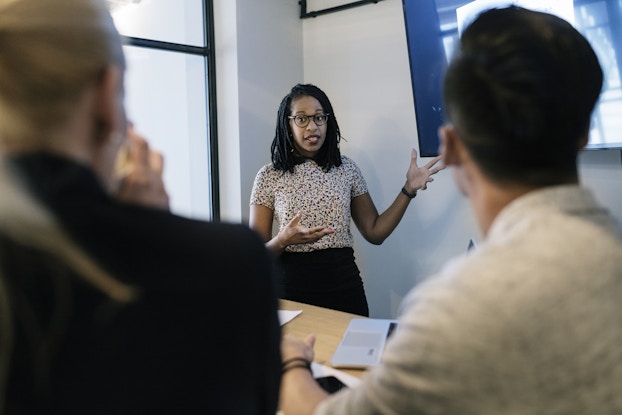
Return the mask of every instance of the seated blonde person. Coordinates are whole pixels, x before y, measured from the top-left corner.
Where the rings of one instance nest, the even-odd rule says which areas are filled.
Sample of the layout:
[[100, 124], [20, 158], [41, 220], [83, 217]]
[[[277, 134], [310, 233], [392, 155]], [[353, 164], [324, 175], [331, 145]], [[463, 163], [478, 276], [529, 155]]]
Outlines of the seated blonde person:
[[[279, 328], [271, 258], [259, 237], [248, 226], [194, 220], [173, 215], [168, 208], [168, 197], [162, 181], [162, 158], [127, 122], [123, 102], [124, 57], [120, 39], [104, 0], [0, 0], [0, 237], [0, 293], [4, 296], [0, 353], [4, 398], [0, 403], [5, 414], [159, 414], [196, 413], [275, 414], [280, 378]], [[117, 155], [127, 145], [127, 164], [122, 177], [116, 175]], [[255, 347], [247, 349], [249, 335]]]

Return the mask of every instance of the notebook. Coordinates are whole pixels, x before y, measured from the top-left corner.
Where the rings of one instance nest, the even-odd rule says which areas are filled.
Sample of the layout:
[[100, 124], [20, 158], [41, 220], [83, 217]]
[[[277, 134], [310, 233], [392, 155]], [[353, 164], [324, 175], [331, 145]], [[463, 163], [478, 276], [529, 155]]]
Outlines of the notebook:
[[350, 322], [345, 331], [343, 336], [332, 357], [331, 366], [338, 368], [364, 368], [376, 365], [380, 363], [385, 344], [388, 338], [397, 327], [397, 320], [387, 319], [357, 318], [353, 318]]

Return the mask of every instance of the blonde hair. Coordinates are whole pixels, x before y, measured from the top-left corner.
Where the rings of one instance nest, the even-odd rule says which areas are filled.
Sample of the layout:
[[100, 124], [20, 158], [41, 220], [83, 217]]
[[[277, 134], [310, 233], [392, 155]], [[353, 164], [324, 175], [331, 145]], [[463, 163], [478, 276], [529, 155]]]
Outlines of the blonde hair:
[[120, 37], [104, 0], [0, 0], [0, 143], [14, 137], [34, 137], [66, 120], [79, 96], [86, 86], [100, 75], [109, 64], [125, 68], [125, 62]]
[[[83, 88], [94, 79], [110, 64], [126, 67], [120, 38], [104, 0], [0, 0], [0, 142], [5, 131], [42, 131], [65, 119]], [[19, 187], [17, 178], [11, 176], [0, 159], [0, 226], [0, 230], [19, 242], [38, 247], [57, 255], [79, 270], [84, 271], [87, 279], [116, 299], [127, 300], [127, 294], [122, 290], [111, 289], [109, 283], [102, 283], [101, 272], [63, 233], [49, 213]]]
[[[107, 66], [114, 65], [125, 70], [125, 62], [120, 38], [104, 0], [0, 0], [0, 146], [11, 144], [11, 140], [36, 138], [66, 121], [85, 88], [103, 74]], [[0, 233], [18, 243], [50, 253], [76, 271], [76, 273], [112, 299], [124, 303], [134, 300], [137, 294], [135, 289], [112, 277], [96, 263], [65, 234], [52, 215], [25, 190], [18, 178], [12, 175], [0, 156]], [[0, 414], [4, 400], [4, 390], [12, 346], [11, 295], [6, 289], [4, 275], [0, 275]]]

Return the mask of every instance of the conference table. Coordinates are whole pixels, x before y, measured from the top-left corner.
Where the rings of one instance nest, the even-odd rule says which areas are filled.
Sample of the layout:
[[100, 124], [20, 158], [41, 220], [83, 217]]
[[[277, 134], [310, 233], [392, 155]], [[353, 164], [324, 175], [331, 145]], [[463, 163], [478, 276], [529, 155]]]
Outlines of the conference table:
[[[291, 334], [304, 339], [310, 334], [316, 334], [316, 339], [314, 347], [315, 357], [314, 362], [330, 367], [331, 358], [337, 346], [341, 340], [346, 328], [352, 318], [363, 318], [362, 316], [293, 301], [281, 299], [279, 302], [279, 310], [302, 310], [302, 312], [291, 320], [282, 326], [282, 332]], [[360, 378], [365, 374], [365, 369], [338, 369], [355, 377]]]

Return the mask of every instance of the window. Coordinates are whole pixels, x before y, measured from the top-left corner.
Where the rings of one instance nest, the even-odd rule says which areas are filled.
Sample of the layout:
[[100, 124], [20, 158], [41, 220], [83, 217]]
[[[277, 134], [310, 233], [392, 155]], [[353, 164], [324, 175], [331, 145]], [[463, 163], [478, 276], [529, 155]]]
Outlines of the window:
[[162, 152], [165, 158], [164, 179], [170, 198], [172, 211], [183, 216], [211, 220], [219, 219], [215, 98], [214, 58], [212, 12], [212, 0], [108, 0], [115, 23], [123, 38], [128, 67], [125, 80], [127, 113], [139, 133], [143, 134], [154, 148]]

